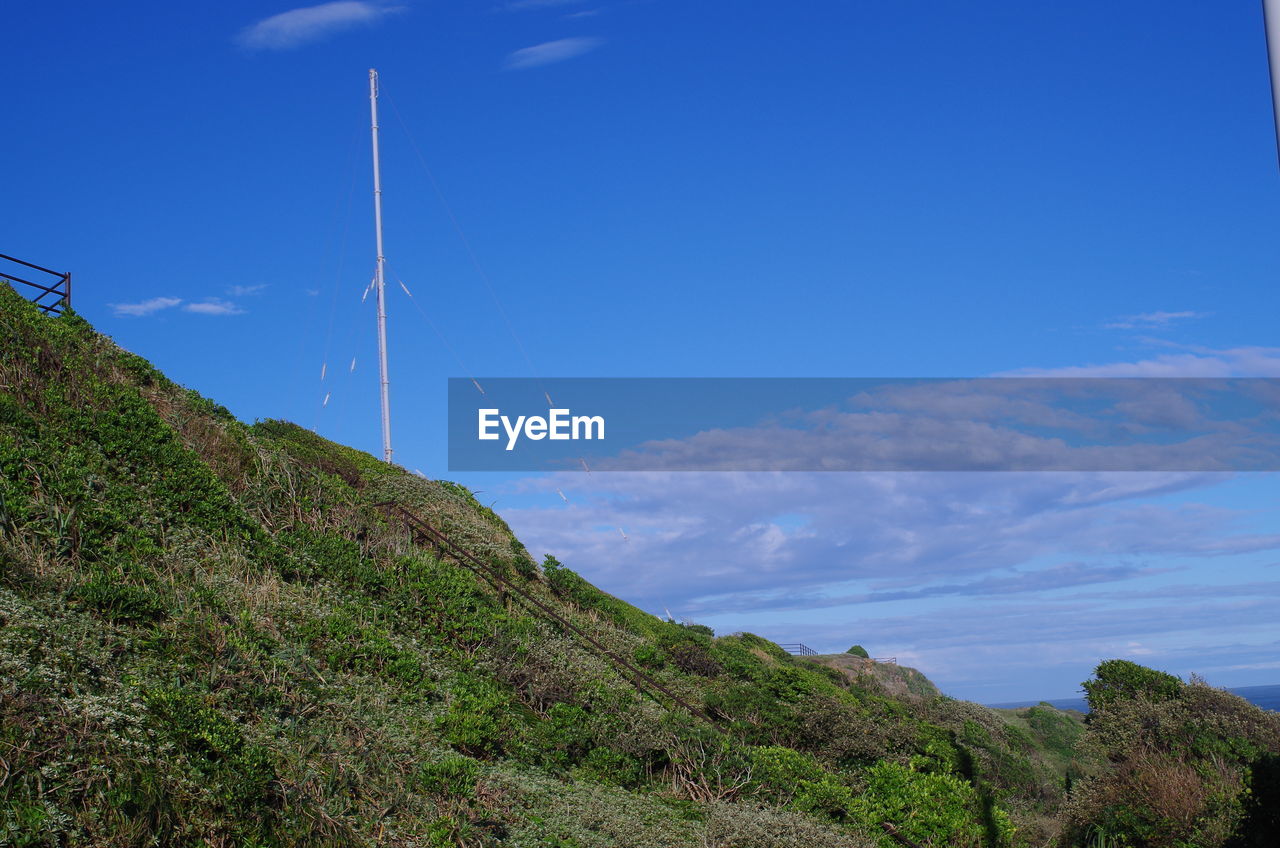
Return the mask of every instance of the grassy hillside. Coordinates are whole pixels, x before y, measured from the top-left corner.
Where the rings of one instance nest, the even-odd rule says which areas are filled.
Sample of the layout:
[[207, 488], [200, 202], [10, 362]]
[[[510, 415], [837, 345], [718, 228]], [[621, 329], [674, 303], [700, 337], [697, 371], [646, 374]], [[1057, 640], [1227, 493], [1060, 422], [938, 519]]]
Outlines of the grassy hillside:
[[[215, 404], [174, 384], [73, 315], [45, 319], [5, 287], [0, 289], [0, 845], [419, 846], [890, 846], [889, 829], [923, 846], [1040, 845], [1056, 837], [1068, 783], [1103, 767], [1106, 752], [1066, 753], [1081, 722], [1054, 710], [1015, 718], [928, 692], [898, 697], [878, 681], [791, 657], [765, 639], [661, 621], [595, 588], [549, 556], [537, 563], [498, 517], [458, 485], [424, 480], [282, 421], [245, 426]], [[479, 558], [501, 581], [491, 580], [434, 551], [380, 505], [402, 504]], [[534, 608], [522, 593], [570, 623], [578, 634]]]

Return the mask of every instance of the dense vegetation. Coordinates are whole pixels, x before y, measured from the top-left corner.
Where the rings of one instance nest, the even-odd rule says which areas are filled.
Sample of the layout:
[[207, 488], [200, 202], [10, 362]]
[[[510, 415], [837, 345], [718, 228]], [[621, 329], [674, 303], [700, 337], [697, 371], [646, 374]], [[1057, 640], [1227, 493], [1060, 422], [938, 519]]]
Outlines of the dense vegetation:
[[1110, 767], [1078, 786], [1072, 793], [1067, 813], [1067, 839], [1117, 846], [1274, 846], [1280, 838], [1280, 717], [1194, 679], [1188, 684], [1172, 676], [1119, 659], [1100, 664], [1093, 680], [1084, 683], [1091, 710], [1084, 748], [1109, 762]]
[[[46, 319], [6, 288], [0, 298], [0, 845], [423, 846], [889, 846], [889, 829], [923, 846], [1043, 845], [1054, 841], [1184, 839], [1164, 844], [1211, 845], [1272, 821], [1263, 786], [1275, 784], [1275, 719], [1213, 689], [1105, 674], [1087, 735], [1080, 717], [1046, 707], [1002, 713], [940, 696], [931, 687], [895, 694], [876, 678], [800, 659], [751, 634], [716, 637], [706, 628], [661, 621], [595, 588], [549, 555], [537, 563], [497, 516], [458, 485], [421, 479], [283, 421], [244, 426], [219, 406], [177, 386], [73, 315]], [[607, 654], [537, 613], [516, 595], [435, 553], [377, 505], [403, 503], [604, 646]], [[1193, 813], [1138, 803], [1148, 772], [1172, 767], [1204, 789]], [[691, 713], [621, 670], [609, 656], [625, 657], [694, 709]]]

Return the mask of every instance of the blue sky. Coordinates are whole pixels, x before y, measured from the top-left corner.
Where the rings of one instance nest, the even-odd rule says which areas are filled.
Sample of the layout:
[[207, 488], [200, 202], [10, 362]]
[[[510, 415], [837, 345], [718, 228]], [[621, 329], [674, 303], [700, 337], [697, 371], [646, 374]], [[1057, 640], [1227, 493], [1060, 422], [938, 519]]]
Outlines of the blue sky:
[[[416, 299], [389, 291], [396, 458], [408, 467], [443, 474], [446, 376], [675, 376], [1280, 375], [1280, 344], [1274, 338], [1280, 197], [1259, 4], [814, 1], [788, 4], [638, 2], [166, 3], [19, 3], [7, 9], [2, 251], [75, 273], [77, 309], [119, 342], [246, 419], [285, 417], [367, 450], [378, 448], [372, 305], [359, 300], [373, 269], [366, 70], [381, 71], [387, 256]], [[559, 480], [473, 474], [460, 479], [494, 501], [527, 541], [645, 608], [833, 650], [858, 642], [921, 666], [951, 694], [988, 701], [1069, 695], [1099, 659], [1120, 655], [1229, 686], [1279, 681], [1280, 491], [1272, 475], [596, 475]]]

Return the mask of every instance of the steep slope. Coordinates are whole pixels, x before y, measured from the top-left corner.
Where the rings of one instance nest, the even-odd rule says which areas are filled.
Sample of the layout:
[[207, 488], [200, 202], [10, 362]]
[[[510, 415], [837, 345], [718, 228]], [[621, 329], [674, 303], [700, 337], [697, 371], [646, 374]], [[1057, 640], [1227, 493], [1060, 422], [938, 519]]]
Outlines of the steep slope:
[[[841, 846], [894, 845], [889, 829], [922, 845], [1041, 844], [1064, 793], [1065, 775], [1034, 726], [1017, 726], [988, 709], [932, 695], [898, 698], [877, 683], [791, 657], [771, 642], [748, 634], [716, 638], [707, 629], [660, 621], [597, 589], [551, 558], [537, 564], [499, 517], [456, 484], [424, 480], [282, 421], [245, 426], [215, 404], [177, 386], [73, 315], [46, 319], [6, 288], [0, 292], [0, 844], [24, 845]], [[385, 505], [407, 508], [483, 564], [479, 570], [436, 550]]]

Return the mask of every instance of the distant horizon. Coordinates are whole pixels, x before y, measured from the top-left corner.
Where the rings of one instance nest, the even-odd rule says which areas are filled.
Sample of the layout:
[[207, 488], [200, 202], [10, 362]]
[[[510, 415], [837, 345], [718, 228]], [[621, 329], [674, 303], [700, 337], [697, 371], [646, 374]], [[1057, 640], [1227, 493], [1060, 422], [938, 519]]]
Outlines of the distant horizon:
[[[996, 703], [985, 703], [982, 705], [994, 708], [1021, 708], [1046, 703], [1057, 706], [1061, 704], [1079, 702], [1088, 703], [1082, 691], [1080, 695], [1072, 697], [1043, 698], [1036, 700], [1027, 699]], [[1280, 699], [1280, 683], [1268, 684], [1234, 687], [1216, 687], [1244, 697], [1242, 693], [1254, 690], [1277, 690], [1269, 694], [1268, 702], [1274, 702]]]

